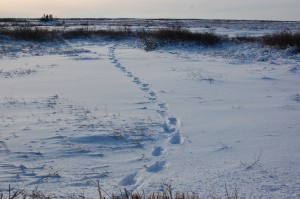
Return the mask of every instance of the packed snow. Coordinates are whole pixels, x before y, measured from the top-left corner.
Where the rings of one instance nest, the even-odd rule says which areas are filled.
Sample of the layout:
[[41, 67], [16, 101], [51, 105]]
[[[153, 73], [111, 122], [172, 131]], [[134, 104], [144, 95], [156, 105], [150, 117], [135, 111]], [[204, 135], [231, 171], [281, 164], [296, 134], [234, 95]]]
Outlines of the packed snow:
[[[133, 39], [116, 41], [103, 39], [71, 40], [60, 43], [35, 43], [2, 39], [0, 50], [0, 192], [7, 192], [9, 185], [14, 189], [38, 190], [58, 196], [66, 196], [72, 194], [83, 194], [94, 199], [97, 194], [97, 182], [109, 193], [119, 193], [120, 189], [150, 193], [170, 189], [198, 194], [204, 198], [226, 196], [225, 183], [230, 194], [237, 190], [239, 198], [300, 198], [300, 55], [288, 50], [273, 49], [255, 44], [224, 44], [212, 47], [193, 46], [189, 45], [165, 46], [150, 52], [144, 50], [141, 43]], [[241, 21], [232, 24], [226, 30], [231, 34], [236, 34], [242, 25], [244, 33], [251, 35], [254, 21], [248, 23]], [[274, 31], [274, 24], [280, 27], [280, 23], [270, 22], [270, 30], [266, 21], [264, 29], [256, 30], [255, 36]], [[294, 28], [287, 21], [282, 27]]]

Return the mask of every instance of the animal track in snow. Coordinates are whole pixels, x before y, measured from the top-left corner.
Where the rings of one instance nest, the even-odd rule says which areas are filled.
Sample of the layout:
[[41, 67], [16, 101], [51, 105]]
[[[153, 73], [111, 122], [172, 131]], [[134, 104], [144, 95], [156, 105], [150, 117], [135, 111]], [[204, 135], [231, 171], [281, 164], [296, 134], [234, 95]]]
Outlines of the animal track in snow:
[[148, 172], [155, 173], [159, 172], [163, 170], [167, 167], [166, 161], [159, 161], [154, 164], [146, 168], [147, 173]]
[[179, 132], [175, 132], [172, 136], [170, 140], [170, 143], [173, 144], [182, 144], [183, 140], [183, 139], [180, 133]]
[[154, 91], [150, 91], [149, 94], [149, 95], [153, 97], [157, 97], [157, 95]]
[[[131, 72], [126, 69], [120, 62], [116, 56], [115, 52], [116, 46], [112, 46], [109, 51], [109, 55], [110, 59], [115, 66], [116, 67], [122, 70], [122, 71], [126, 76], [130, 77], [135, 84], [140, 85], [140, 89], [148, 95], [148, 99], [152, 102], [157, 104], [157, 111], [161, 116], [165, 118], [168, 114], [167, 113], [168, 109], [166, 104], [164, 103], [157, 103], [158, 94], [154, 91], [153, 91], [148, 83], [141, 80], [141, 78], [135, 75]], [[163, 126], [166, 132], [173, 132], [172, 128], [173, 129], [177, 130], [180, 125], [179, 120], [175, 117], [166, 117], [169, 118], [165, 120], [167, 120]]]
[[[123, 66], [120, 62], [116, 57], [115, 51], [117, 46], [112, 46], [109, 51], [109, 56], [111, 61], [113, 65], [124, 73], [134, 84], [138, 85], [140, 90], [146, 94], [146, 97], [149, 101], [143, 104], [151, 103], [156, 105], [156, 111], [161, 117], [165, 121], [161, 125], [165, 133], [168, 133], [168, 139], [165, 141], [169, 142], [164, 144], [167, 146], [171, 146], [169, 144], [175, 145], [182, 144], [183, 140], [182, 136], [179, 129], [181, 124], [179, 119], [171, 114], [170, 113], [169, 108], [167, 104], [160, 101], [158, 93], [152, 89], [150, 84], [146, 82], [140, 77], [136, 75]], [[162, 171], [167, 168], [167, 164], [165, 160], [161, 160], [148, 167], [146, 167], [146, 171], [152, 173], [156, 173]], [[161, 159], [163, 155], [165, 155], [167, 150], [162, 147], [158, 146], [153, 149], [151, 153], [153, 157]], [[120, 183], [121, 186], [132, 185], [136, 183], [135, 176], [136, 178], [136, 174], [132, 174], [124, 178]], [[147, 107], [142, 108], [147, 110]]]
[[128, 186], [136, 184], [137, 180], [136, 181], [137, 173], [133, 173], [133, 174], [128, 175], [122, 179], [119, 183], [120, 186]]
[[170, 133], [176, 132], [180, 134], [179, 128], [180, 126], [180, 120], [173, 116], [171, 117], [167, 116], [169, 115], [168, 110], [167, 104], [163, 103], [158, 103], [158, 94], [154, 91], [153, 91], [148, 83], [143, 81], [142, 79], [126, 69], [120, 62], [116, 56], [115, 52], [116, 48], [116, 46], [112, 46], [109, 51], [109, 55], [110, 59], [115, 66], [116, 67], [120, 69], [127, 77], [131, 78], [132, 82], [133, 82], [138, 85], [139, 85], [141, 91], [145, 92], [148, 96], [147, 97], [150, 102], [155, 103], [156, 103], [157, 107], [156, 111], [163, 117], [165, 121], [162, 125], [163, 128], [165, 132]]
[[149, 84], [144, 83], [142, 84], [141, 85], [141, 89], [144, 91], [148, 91], [149, 89]]
[[126, 72], [126, 74], [128, 77], [132, 77], [133, 76], [131, 72]]
[[141, 83], [140, 79], [138, 77], [134, 77], [133, 80], [134, 83], [139, 84]]
[[152, 155], [155, 156], [161, 156], [163, 154], [164, 150], [162, 147], [155, 147], [152, 152]]
[[165, 132], [172, 133], [176, 131], [180, 125], [180, 121], [175, 117], [170, 117], [165, 119], [165, 123], [163, 125], [163, 129], [164, 127]]

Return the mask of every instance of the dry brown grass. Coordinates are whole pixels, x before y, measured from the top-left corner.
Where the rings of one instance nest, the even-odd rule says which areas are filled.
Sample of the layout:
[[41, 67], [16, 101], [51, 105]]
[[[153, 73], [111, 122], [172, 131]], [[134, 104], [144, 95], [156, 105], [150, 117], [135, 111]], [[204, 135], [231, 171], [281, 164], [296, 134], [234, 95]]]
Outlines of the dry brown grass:
[[[110, 194], [105, 191], [100, 185], [99, 181], [95, 181], [94, 183], [98, 190], [98, 194], [93, 198], [104, 199], [200, 199], [199, 194], [190, 193], [184, 192], [173, 192], [171, 186], [163, 192], [157, 192], [149, 194], [136, 192], [131, 192], [125, 189], [118, 194]], [[17, 199], [21, 198], [26, 199], [51, 199], [58, 198], [81, 199], [85, 199], [84, 194], [71, 194], [64, 196], [59, 197], [54, 194], [48, 194], [43, 192], [36, 189], [30, 192], [26, 192], [25, 190], [20, 190], [12, 191], [9, 185], [9, 191], [6, 195], [0, 192], [0, 199]], [[225, 183], [224, 190], [225, 190], [223, 198], [228, 199], [238, 199], [238, 193], [236, 188], [233, 193], [234, 194], [230, 194]], [[218, 199], [222, 197], [220, 197], [210, 196], [209, 199]]]

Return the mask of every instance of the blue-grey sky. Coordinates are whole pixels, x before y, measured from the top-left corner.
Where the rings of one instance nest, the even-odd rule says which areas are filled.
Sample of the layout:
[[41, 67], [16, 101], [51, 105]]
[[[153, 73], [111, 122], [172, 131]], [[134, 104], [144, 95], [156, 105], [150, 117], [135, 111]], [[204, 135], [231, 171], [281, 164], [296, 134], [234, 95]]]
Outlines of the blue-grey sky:
[[40, 17], [45, 13], [50, 13], [58, 17], [91, 17], [95, 18], [99, 17], [108, 18], [183, 18], [216, 19], [248, 19], [271, 20], [295, 20], [300, 21], [300, 0], [83, 0], [0, 0], [0, 17]]

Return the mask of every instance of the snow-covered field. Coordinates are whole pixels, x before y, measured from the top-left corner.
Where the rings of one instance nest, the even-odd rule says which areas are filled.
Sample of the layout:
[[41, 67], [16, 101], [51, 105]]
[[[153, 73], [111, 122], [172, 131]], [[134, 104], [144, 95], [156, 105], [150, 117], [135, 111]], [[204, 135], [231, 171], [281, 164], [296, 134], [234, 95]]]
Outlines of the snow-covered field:
[[[121, 188], [139, 192], [163, 191], [171, 187], [176, 191], [199, 193], [201, 197], [207, 198], [212, 196], [223, 197], [225, 193], [225, 182], [230, 194], [237, 190], [240, 198], [300, 198], [300, 55], [285, 51], [259, 46], [259, 44], [223, 45], [215, 47], [183, 46], [167, 46], [151, 52], [145, 52], [137, 40], [73, 40], [62, 43], [34, 43], [2, 39], [0, 45], [0, 193], [8, 191], [9, 184], [15, 188], [30, 190], [37, 189], [47, 193], [65, 196], [72, 193], [93, 197], [97, 196], [97, 189], [95, 184], [98, 180], [103, 189], [110, 193], [118, 193]], [[226, 29], [231, 34], [237, 34], [239, 28]], [[255, 33], [259, 35], [267, 32], [267, 28]], [[248, 27], [244, 23], [240, 21], [240, 26]], [[269, 32], [275, 31], [272, 25]]]

